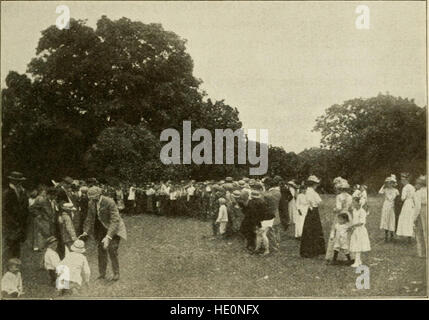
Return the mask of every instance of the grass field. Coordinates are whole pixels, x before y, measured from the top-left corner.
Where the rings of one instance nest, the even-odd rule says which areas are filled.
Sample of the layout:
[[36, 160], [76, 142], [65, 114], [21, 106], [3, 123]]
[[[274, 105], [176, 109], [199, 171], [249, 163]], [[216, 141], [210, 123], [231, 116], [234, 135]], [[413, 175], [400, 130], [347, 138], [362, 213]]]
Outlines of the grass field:
[[[355, 283], [358, 276], [353, 268], [345, 266], [327, 266], [323, 259], [304, 259], [299, 256], [299, 242], [291, 238], [294, 229], [282, 234], [281, 251], [265, 257], [249, 255], [243, 248], [243, 244], [239, 239], [210, 241], [211, 227], [208, 222], [187, 218], [169, 218], [161, 216], [145, 215], [124, 217], [128, 233], [128, 241], [122, 242], [119, 250], [121, 267], [121, 281], [114, 283], [94, 281], [97, 276], [97, 258], [94, 242], [90, 241], [87, 254], [93, 275], [89, 287], [82, 289], [80, 297], [268, 297], [354, 297], [377, 296], [389, 297], [426, 296], [426, 261], [416, 256], [415, 242], [408, 244], [404, 241], [385, 244], [383, 231], [379, 230], [380, 214], [382, 202], [382, 197], [369, 197], [370, 215], [367, 220], [367, 227], [371, 241], [372, 251], [363, 256], [363, 261], [370, 269], [370, 289], [357, 290]], [[49, 287], [47, 276], [39, 267], [42, 254], [31, 252], [29, 245], [24, 248], [22, 272], [24, 284], [25, 298], [56, 298], [55, 290]], [[320, 211], [326, 240], [329, 234], [331, 209], [334, 204], [334, 196], [322, 196], [324, 201]]]

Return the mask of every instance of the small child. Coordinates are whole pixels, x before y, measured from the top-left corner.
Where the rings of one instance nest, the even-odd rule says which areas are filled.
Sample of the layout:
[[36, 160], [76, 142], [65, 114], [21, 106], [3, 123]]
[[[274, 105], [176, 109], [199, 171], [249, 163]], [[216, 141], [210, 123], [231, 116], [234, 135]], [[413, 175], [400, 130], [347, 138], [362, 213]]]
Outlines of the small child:
[[337, 259], [339, 252], [342, 251], [345, 255], [347, 259], [347, 265], [351, 265], [353, 262], [350, 256], [349, 250], [350, 242], [348, 228], [349, 230], [349, 216], [345, 213], [340, 213], [338, 216], [338, 221], [331, 232], [330, 236], [330, 240], [333, 241], [334, 255], [331, 264], [336, 265], [338, 264]]
[[61, 290], [61, 295], [70, 294], [74, 294], [78, 293], [82, 285], [82, 283], [87, 284], [89, 283], [90, 275], [90, 270], [89, 265], [87, 259], [83, 253], [85, 253], [85, 243], [81, 240], [76, 240], [70, 248], [71, 252], [61, 261], [57, 268], [58, 277], [63, 281], [58, 281], [57, 289]]
[[4, 274], [1, 281], [1, 285], [2, 297], [9, 298], [16, 298], [22, 295], [23, 291], [22, 280], [20, 270], [21, 262], [18, 258], [13, 258], [8, 261], [7, 267], [8, 271]]
[[224, 236], [226, 229], [228, 221], [228, 216], [227, 211], [226, 202], [225, 198], [219, 198], [219, 200], [218, 200], [220, 205], [219, 207], [218, 216], [216, 222], [219, 226], [219, 232], [220, 236]]
[[361, 252], [367, 252], [371, 250], [369, 237], [367, 230], [365, 226], [367, 213], [362, 207], [360, 195], [356, 194], [353, 198], [353, 204], [352, 223], [349, 229], [352, 232], [350, 240], [350, 251], [355, 253], [355, 261], [352, 267], [357, 267], [362, 264], [361, 257]]
[[50, 281], [51, 285], [55, 287], [57, 278], [56, 271], [57, 266], [60, 264], [60, 258], [57, 252], [56, 252], [58, 245], [58, 241], [53, 235], [46, 240], [46, 249], [44, 257], [44, 267], [48, 274]]

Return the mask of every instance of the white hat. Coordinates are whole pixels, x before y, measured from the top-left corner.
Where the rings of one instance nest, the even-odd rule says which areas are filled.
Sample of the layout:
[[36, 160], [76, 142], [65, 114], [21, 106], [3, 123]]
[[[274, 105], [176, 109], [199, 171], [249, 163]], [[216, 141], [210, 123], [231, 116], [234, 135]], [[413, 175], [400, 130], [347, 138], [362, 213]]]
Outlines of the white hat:
[[337, 188], [347, 189], [351, 187], [350, 186], [347, 180], [345, 179], [341, 179], [336, 185]]
[[397, 182], [396, 177], [393, 173], [392, 175], [386, 178], [385, 181], [386, 182], [392, 182], [396, 183]]
[[61, 206], [63, 210], [70, 211], [74, 211], [78, 210], [74, 207], [73, 203], [67, 202], [68, 203], [63, 203], [63, 205]]
[[85, 245], [84, 241], [80, 240], [76, 240], [71, 247], [71, 251], [80, 253], [84, 253], [86, 251], [85, 246]]
[[292, 180], [288, 182], [288, 184], [296, 188], [298, 188], [298, 186], [294, 180]]
[[319, 179], [314, 175], [312, 175], [308, 177], [307, 181], [318, 183], [320, 183], [320, 179]]

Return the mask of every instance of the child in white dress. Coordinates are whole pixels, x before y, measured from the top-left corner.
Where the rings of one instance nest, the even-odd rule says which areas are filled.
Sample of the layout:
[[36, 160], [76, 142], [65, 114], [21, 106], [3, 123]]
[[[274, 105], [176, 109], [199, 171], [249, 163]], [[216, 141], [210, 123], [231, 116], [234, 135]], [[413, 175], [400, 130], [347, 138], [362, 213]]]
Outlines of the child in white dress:
[[371, 250], [369, 236], [366, 227], [365, 228], [367, 212], [362, 208], [360, 195], [356, 193], [353, 200], [352, 222], [349, 229], [352, 233], [350, 239], [350, 252], [353, 252], [355, 255], [355, 261], [352, 267], [357, 267], [362, 264], [361, 257], [361, 252], [367, 252]]
[[334, 265], [338, 264], [337, 260], [339, 252], [343, 252], [347, 259], [347, 264], [350, 265], [353, 263], [351, 259], [349, 249], [350, 249], [349, 218], [348, 214], [344, 213], [340, 213], [337, 217], [338, 221], [332, 230], [330, 235], [330, 239], [333, 243], [334, 254], [331, 264]]
[[389, 242], [394, 238], [394, 234], [396, 226], [395, 208], [394, 206], [396, 197], [399, 196], [399, 191], [395, 187], [396, 183], [396, 179], [394, 174], [386, 179], [384, 184], [379, 191], [379, 194], [383, 194], [385, 198], [383, 205], [381, 214], [380, 229], [385, 230], [385, 242]]

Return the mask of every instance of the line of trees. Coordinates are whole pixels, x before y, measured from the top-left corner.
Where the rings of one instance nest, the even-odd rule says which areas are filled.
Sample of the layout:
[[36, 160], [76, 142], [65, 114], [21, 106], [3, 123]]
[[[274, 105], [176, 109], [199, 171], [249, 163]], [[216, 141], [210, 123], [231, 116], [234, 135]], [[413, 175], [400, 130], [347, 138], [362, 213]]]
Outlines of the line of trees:
[[[250, 165], [163, 165], [158, 158], [161, 146], [159, 138], [162, 129], [171, 128], [181, 131], [183, 120], [191, 120], [193, 128], [206, 128], [214, 134], [215, 129], [238, 129], [242, 127], [238, 110], [222, 101], [212, 101], [200, 87], [202, 81], [193, 76], [193, 60], [186, 50], [186, 41], [174, 33], [163, 29], [160, 24], [146, 24], [124, 18], [114, 21], [102, 15], [94, 30], [82, 20], [70, 20], [70, 29], [60, 30], [52, 26], [43, 31], [36, 50], [36, 57], [31, 60], [25, 74], [10, 71], [6, 79], [6, 88], [2, 89], [2, 139], [3, 178], [12, 170], [22, 171], [36, 183], [43, 183], [69, 175], [75, 177], [95, 177], [109, 181], [126, 180], [140, 182], [161, 179], [219, 179], [228, 176], [240, 177], [248, 174]], [[324, 190], [330, 190], [332, 178], [341, 175], [353, 181], [376, 187], [390, 174], [406, 170], [416, 174], [426, 173], [426, 107], [421, 108], [411, 100], [381, 94], [369, 99], [354, 99], [330, 107], [316, 121], [314, 130], [320, 132], [322, 137], [320, 148], [307, 149], [298, 154], [287, 152], [281, 147], [269, 146], [269, 174], [292, 178], [303, 179], [310, 174], [315, 174], [322, 178]]]

